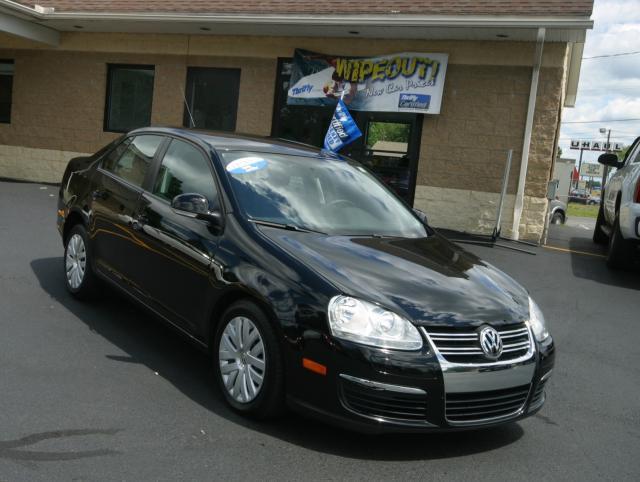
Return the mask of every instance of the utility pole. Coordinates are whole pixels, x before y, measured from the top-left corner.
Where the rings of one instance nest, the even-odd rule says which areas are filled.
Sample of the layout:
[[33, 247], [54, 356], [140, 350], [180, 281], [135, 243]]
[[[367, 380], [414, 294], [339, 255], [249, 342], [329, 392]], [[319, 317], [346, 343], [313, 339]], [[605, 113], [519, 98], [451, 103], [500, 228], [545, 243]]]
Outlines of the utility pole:
[[576, 181], [576, 183], [574, 189], [578, 189], [579, 187], [579, 183], [581, 175], [581, 167], [583, 155], [583, 152], [584, 150], [581, 146], [580, 151], [579, 161], [578, 170], [578, 175]]
[[[611, 129], [601, 128], [599, 129], [600, 133], [608, 132], [607, 133], [606, 153], [610, 152], [610, 143]], [[601, 182], [601, 193], [604, 186], [605, 185], [608, 175], [608, 166], [604, 165], [602, 181]]]

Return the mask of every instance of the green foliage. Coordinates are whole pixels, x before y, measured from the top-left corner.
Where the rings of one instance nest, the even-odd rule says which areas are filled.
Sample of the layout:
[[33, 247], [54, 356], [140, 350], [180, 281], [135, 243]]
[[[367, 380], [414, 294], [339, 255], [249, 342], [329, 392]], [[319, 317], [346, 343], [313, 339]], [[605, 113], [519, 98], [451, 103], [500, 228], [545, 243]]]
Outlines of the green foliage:
[[616, 153], [618, 157], [620, 160], [624, 159], [631, 146], [629, 145], [627, 146], [625, 146], [621, 151]]
[[403, 123], [379, 122], [372, 122], [369, 124], [367, 144], [371, 148], [377, 141], [408, 142], [410, 131], [410, 125]]
[[573, 216], [576, 217], [584, 217], [597, 218], [599, 207], [598, 205], [586, 205], [575, 203], [569, 203], [567, 209], [567, 215], [569, 218]]

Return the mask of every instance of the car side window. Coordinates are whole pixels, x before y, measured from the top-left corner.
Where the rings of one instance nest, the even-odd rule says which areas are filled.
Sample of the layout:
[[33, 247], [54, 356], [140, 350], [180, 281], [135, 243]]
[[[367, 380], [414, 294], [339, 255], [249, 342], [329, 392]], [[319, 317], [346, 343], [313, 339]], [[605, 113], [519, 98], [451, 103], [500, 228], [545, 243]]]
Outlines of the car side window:
[[107, 155], [105, 155], [102, 161], [101, 167], [109, 172], [113, 172], [115, 165], [122, 155], [130, 143], [133, 138], [127, 138], [110, 151]]
[[186, 142], [174, 139], [164, 155], [154, 187], [153, 193], [171, 202], [177, 195], [188, 193], [196, 193], [205, 196], [209, 202], [210, 210], [219, 209], [219, 204], [216, 185], [210, 167], [210, 160], [197, 148]]
[[128, 139], [114, 149], [103, 161], [102, 168], [131, 183], [139, 187], [143, 184], [147, 172], [157, 150], [164, 138], [156, 135], [141, 135]]
[[635, 152], [632, 153], [630, 157], [629, 163], [640, 163], [640, 142], [636, 145]]

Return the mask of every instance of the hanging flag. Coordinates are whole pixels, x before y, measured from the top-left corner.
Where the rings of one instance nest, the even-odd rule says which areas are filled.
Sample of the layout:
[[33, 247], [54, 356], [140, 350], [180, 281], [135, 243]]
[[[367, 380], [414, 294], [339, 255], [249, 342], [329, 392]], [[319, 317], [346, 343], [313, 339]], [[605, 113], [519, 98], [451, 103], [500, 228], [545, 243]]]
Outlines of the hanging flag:
[[362, 134], [357, 125], [351, 116], [346, 106], [341, 99], [338, 102], [324, 141], [324, 149], [334, 152], [338, 152], [342, 148], [362, 136]]

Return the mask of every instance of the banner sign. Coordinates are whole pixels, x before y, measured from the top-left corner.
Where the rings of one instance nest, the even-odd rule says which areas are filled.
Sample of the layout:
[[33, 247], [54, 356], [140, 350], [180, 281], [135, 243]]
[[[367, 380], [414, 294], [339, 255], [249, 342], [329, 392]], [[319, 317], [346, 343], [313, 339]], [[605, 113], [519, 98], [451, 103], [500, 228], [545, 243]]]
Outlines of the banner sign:
[[324, 148], [333, 152], [338, 152], [341, 148], [362, 136], [362, 134], [342, 100], [339, 100], [337, 105], [324, 141]]
[[622, 143], [610, 143], [599, 141], [592, 141], [570, 140], [570, 149], [574, 149], [576, 150], [580, 149], [596, 151], [615, 151], [613, 152], [621, 151], [623, 147]]
[[436, 53], [402, 53], [368, 58], [332, 56], [296, 49], [294, 55], [287, 105], [322, 106], [335, 105], [340, 98], [352, 110], [390, 112], [402, 112], [436, 114], [440, 113], [443, 91], [448, 60], [448, 54]]

